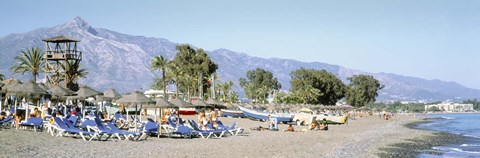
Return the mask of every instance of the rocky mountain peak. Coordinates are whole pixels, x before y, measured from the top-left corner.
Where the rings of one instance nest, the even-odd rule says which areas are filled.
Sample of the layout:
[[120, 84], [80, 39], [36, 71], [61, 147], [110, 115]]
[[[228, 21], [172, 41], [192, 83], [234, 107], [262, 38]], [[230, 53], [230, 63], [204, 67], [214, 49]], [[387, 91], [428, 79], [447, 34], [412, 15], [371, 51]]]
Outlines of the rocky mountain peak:
[[68, 29], [77, 28], [81, 30], [84, 30], [92, 34], [97, 35], [98, 33], [87, 21], [82, 18], [78, 16], [76, 16], [70, 21], [62, 25], [61, 26], [62, 29]]

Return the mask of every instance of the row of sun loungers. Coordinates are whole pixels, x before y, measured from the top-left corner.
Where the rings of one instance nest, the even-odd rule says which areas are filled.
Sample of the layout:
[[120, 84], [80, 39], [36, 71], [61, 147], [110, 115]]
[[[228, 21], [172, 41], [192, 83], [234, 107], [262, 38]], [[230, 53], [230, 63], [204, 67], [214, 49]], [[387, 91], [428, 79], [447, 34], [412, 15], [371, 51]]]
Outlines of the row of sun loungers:
[[[53, 118], [53, 124], [40, 118], [36, 118], [34, 117], [27, 119], [27, 121], [20, 124], [23, 129], [31, 128], [35, 131], [43, 131], [44, 129], [53, 136], [62, 137], [80, 137], [86, 141], [98, 140], [99, 141], [106, 141], [113, 137], [120, 140], [130, 140], [132, 141], [145, 140], [150, 136], [157, 135], [155, 136], [165, 135], [169, 137], [177, 136], [185, 138], [189, 138], [198, 137], [206, 139], [209, 138], [219, 138], [227, 136], [225, 135], [235, 136], [243, 132], [243, 128], [236, 128], [237, 123], [235, 122], [230, 126], [225, 126], [221, 121], [217, 121], [218, 126], [215, 130], [212, 124], [208, 124], [206, 129], [200, 129], [197, 123], [193, 120], [189, 120], [183, 121], [180, 119], [179, 123], [173, 121], [168, 118], [168, 124], [160, 125], [156, 123], [151, 119], [143, 123], [139, 122], [128, 123], [125, 119], [124, 123], [108, 122], [104, 122], [97, 116], [89, 117], [91, 118], [80, 123], [79, 117], [74, 116], [64, 117], [66, 118], [56, 117]], [[13, 118], [10, 116], [0, 122], [0, 126], [4, 126], [13, 124]], [[126, 127], [129, 127], [129, 131], [123, 130], [121, 129]], [[166, 131], [163, 134], [162, 131]], [[119, 117], [118, 119], [123, 119]]]

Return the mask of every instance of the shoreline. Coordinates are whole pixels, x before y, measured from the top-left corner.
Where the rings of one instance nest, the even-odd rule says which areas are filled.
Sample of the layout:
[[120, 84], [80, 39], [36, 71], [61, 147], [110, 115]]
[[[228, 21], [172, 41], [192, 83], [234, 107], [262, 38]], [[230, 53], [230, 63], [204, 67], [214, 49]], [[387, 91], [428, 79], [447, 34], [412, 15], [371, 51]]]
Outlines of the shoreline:
[[420, 124], [423, 124], [431, 122], [430, 119], [434, 119], [436, 118], [426, 117], [421, 120], [408, 123], [403, 126], [410, 129], [423, 131], [427, 131], [428, 134], [420, 136], [416, 136], [412, 138], [406, 139], [401, 142], [389, 144], [386, 146], [378, 149], [380, 152], [376, 154], [380, 157], [416, 157], [420, 154], [441, 155], [441, 153], [432, 149], [432, 147], [439, 146], [443, 146], [451, 144], [459, 144], [467, 139], [466, 137], [458, 134], [453, 134], [451, 133], [418, 128], [416, 126]]

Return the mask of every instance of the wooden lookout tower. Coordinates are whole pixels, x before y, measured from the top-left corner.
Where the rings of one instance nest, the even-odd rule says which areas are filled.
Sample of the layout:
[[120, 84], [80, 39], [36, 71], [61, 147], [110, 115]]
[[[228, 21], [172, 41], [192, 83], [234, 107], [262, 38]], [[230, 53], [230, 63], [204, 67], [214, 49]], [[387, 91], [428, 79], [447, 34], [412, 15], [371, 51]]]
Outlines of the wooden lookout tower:
[[46, 48], [44, 57], [45, 63], [44, 70], [47, 83], [57, 85], [62, 85], [67, 88], [74, 90], [77, 88], [76, 84], [74, 83], [76, 71], [78, 70], [80, 63], [82, 59], [82, 52], [77, 49], [77, 43], [81, 41], [75, 39], [62, 36], [41, 40], [45, 42]]

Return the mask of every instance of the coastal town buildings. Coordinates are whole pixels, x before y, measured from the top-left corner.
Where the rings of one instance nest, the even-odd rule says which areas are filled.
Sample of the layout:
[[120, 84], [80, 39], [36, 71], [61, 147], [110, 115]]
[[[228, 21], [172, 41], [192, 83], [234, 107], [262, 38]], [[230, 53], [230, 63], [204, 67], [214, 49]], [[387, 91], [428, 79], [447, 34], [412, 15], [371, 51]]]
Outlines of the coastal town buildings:
[[455, 103], [443, 102], [445, 103], [433, 104], [429, 105], [425, 105], [425, 111], [429, 111], [432, 107], [435, 107], [443, 111], [448, 112], [470, 112], [474, 111], [473, 106], [473, 104], [465, 104]]

